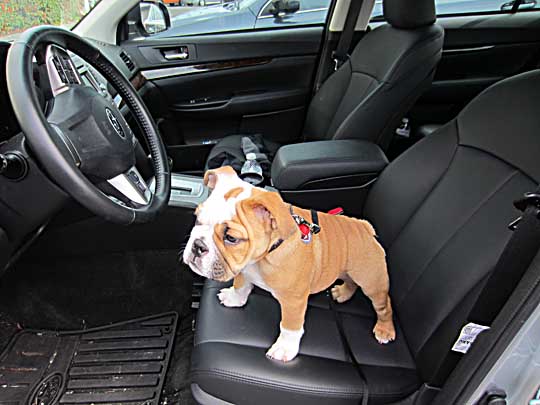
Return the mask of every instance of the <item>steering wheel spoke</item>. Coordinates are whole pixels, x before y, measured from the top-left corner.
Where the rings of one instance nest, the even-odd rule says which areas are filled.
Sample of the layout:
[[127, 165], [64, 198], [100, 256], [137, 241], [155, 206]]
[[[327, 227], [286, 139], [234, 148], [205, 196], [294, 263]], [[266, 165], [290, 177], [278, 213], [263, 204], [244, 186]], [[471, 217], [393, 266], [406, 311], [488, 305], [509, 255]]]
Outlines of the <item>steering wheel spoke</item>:
[[134, 165], [124, 173], [122, 173], [112, 178], [107, 180], [107, 183], [112, 186], [115, 190], [128, 200], [129, 203], [134, 204], [134, 206], [142, 206], [147, 205], [151, 202], [152, 192], [143, 177]]
[[66, 50], [57, 45], [51, 44], [46, 47], [45, 54], [45, 62], [51, 90], [53, 96], [55, 97], [68, 90], [70, 86], [81, 85], [82, 81], [77, 69], [73, 61]]

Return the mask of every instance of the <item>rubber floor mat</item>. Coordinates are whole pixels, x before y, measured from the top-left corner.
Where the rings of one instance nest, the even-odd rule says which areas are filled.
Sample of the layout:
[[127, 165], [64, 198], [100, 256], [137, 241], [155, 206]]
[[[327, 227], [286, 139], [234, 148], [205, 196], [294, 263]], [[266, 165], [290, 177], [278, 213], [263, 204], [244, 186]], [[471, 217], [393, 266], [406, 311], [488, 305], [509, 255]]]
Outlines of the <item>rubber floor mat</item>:
[[138, 404], [151, 405], [158, 404], [174, 341], [178, 317], [177, 313], [167, 313], [97, 328], [73, 332], [56, 332], [23, 330], [15, 336], [0, 357], [0, 404], [5, 405], [27, 404], [36, 405], [67, 404]]

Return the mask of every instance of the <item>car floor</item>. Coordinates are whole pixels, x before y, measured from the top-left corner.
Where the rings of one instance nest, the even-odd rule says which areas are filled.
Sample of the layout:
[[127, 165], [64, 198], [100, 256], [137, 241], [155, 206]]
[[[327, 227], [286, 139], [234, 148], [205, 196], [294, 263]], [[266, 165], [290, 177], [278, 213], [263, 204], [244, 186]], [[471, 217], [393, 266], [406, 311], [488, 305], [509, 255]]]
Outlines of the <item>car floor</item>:
[[191, 395], [189, 375], [191, 350], [193, 343], [191, 297], [193, 280], [191, 271], [178, 263], [178, 252], [171, 250], [147, 250], [134, 252], [111, 253], [99, 256], [81, 256], [57, 258], [29, 257], [13, 266], [0, 280], [0, 351], [4, 349], [13, 335], [21, 329], [40, 329], [60, 331], [80, 330], [171, 311], [177, 312], [179, 316], [176, 338], [160, 403], [175, 404], [195, 403]]

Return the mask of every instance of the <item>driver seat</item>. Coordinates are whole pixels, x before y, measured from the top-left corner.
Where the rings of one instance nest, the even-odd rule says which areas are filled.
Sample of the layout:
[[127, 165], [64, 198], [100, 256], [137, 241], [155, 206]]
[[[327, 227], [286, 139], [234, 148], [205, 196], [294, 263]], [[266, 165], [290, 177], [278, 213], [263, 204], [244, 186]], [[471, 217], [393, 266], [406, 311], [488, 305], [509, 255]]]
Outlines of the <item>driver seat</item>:
[[[387, 345], [378, 345], [371, 333], [375, 318], [368, 300], [359, 291], [350, 302], [336, 305], [341, 312], [348, 340], [366, 376], [370, 391], [370, 404], [383, 404], [422, 398], [421, 403], [431, 403], [427, 387], [465, 322], [469, 311], [510, 236], [508, 224], [520, 214], [511, 203], [527, 191], [535, 190], [540, 182], [540, 115], [537, 110], [540, 91], [540, 69], [499, 82], [476, 97], [456, 118], [411, 148], [386, 168], [370, 192], [363, 215], [373, 223], [386, 250], [397, 329], [397, 340]], [[279, 305], [271, 296], [258, 290], [253, 292], [244, 308], [232, 309], [221, 306], [216, 295], [223, 285], [210, 281], [205, 286], [198, 315], [192, 362], [193, 395], [198, 402], [207, 403], [262, 404], [357, 404], [363, 395], [361, 382], [343, 347], [326, 297], [321, 294], [311, 297], [305, 323], [305, 332], [298, 357], [287, 364], [266, 359], [265, 352], [279, 333]]]
[[[405, 115], [420, 96], [431, 84], [434, 73], [442, 53], [444, 30], [436, 21], [434, 0], [383, 0], [383, 10], [386, 23], [368, 32], [355, 48], [347, 61], [325, 81], [312, 100], [307, 113], [303, 131], [304, 142], [337, 139], [365, 139], [387, 149], [396, 129]], [[221, 165], [223, 156], [230, 156], [242, 162], [246, 159], [241, 148], [243, 135], [230, 135], [218, 142], [210, 152], [206, 162], [206, 168], [211, 169]], [[269, 139], [262, 139], [266, 155], [273, 157], [281, 145]]]

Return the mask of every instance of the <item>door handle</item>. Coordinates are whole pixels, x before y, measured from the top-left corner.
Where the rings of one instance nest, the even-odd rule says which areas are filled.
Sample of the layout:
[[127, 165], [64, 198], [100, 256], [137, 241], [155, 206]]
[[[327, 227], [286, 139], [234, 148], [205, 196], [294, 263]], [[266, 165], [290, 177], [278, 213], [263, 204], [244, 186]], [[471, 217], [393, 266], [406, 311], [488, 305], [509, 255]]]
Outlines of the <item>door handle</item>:
[[163, 56], [166, 60], [170, 61], [179, 60], [185, 60], [189, 58], [189, 54], [188, 47], [186, 46], [182, 46], [176, 49], [162, 50]]
[[520, 10], [527, 9], [535, 8], [537, 4], [537, 0], [525, 0], [521, 1], [517, 6], [516, 4], [516, 0], [513, 0], [506, 3], [505, 3], [501, 6], [501, 10], [505, 11], [509, 10], [513, 12]]

